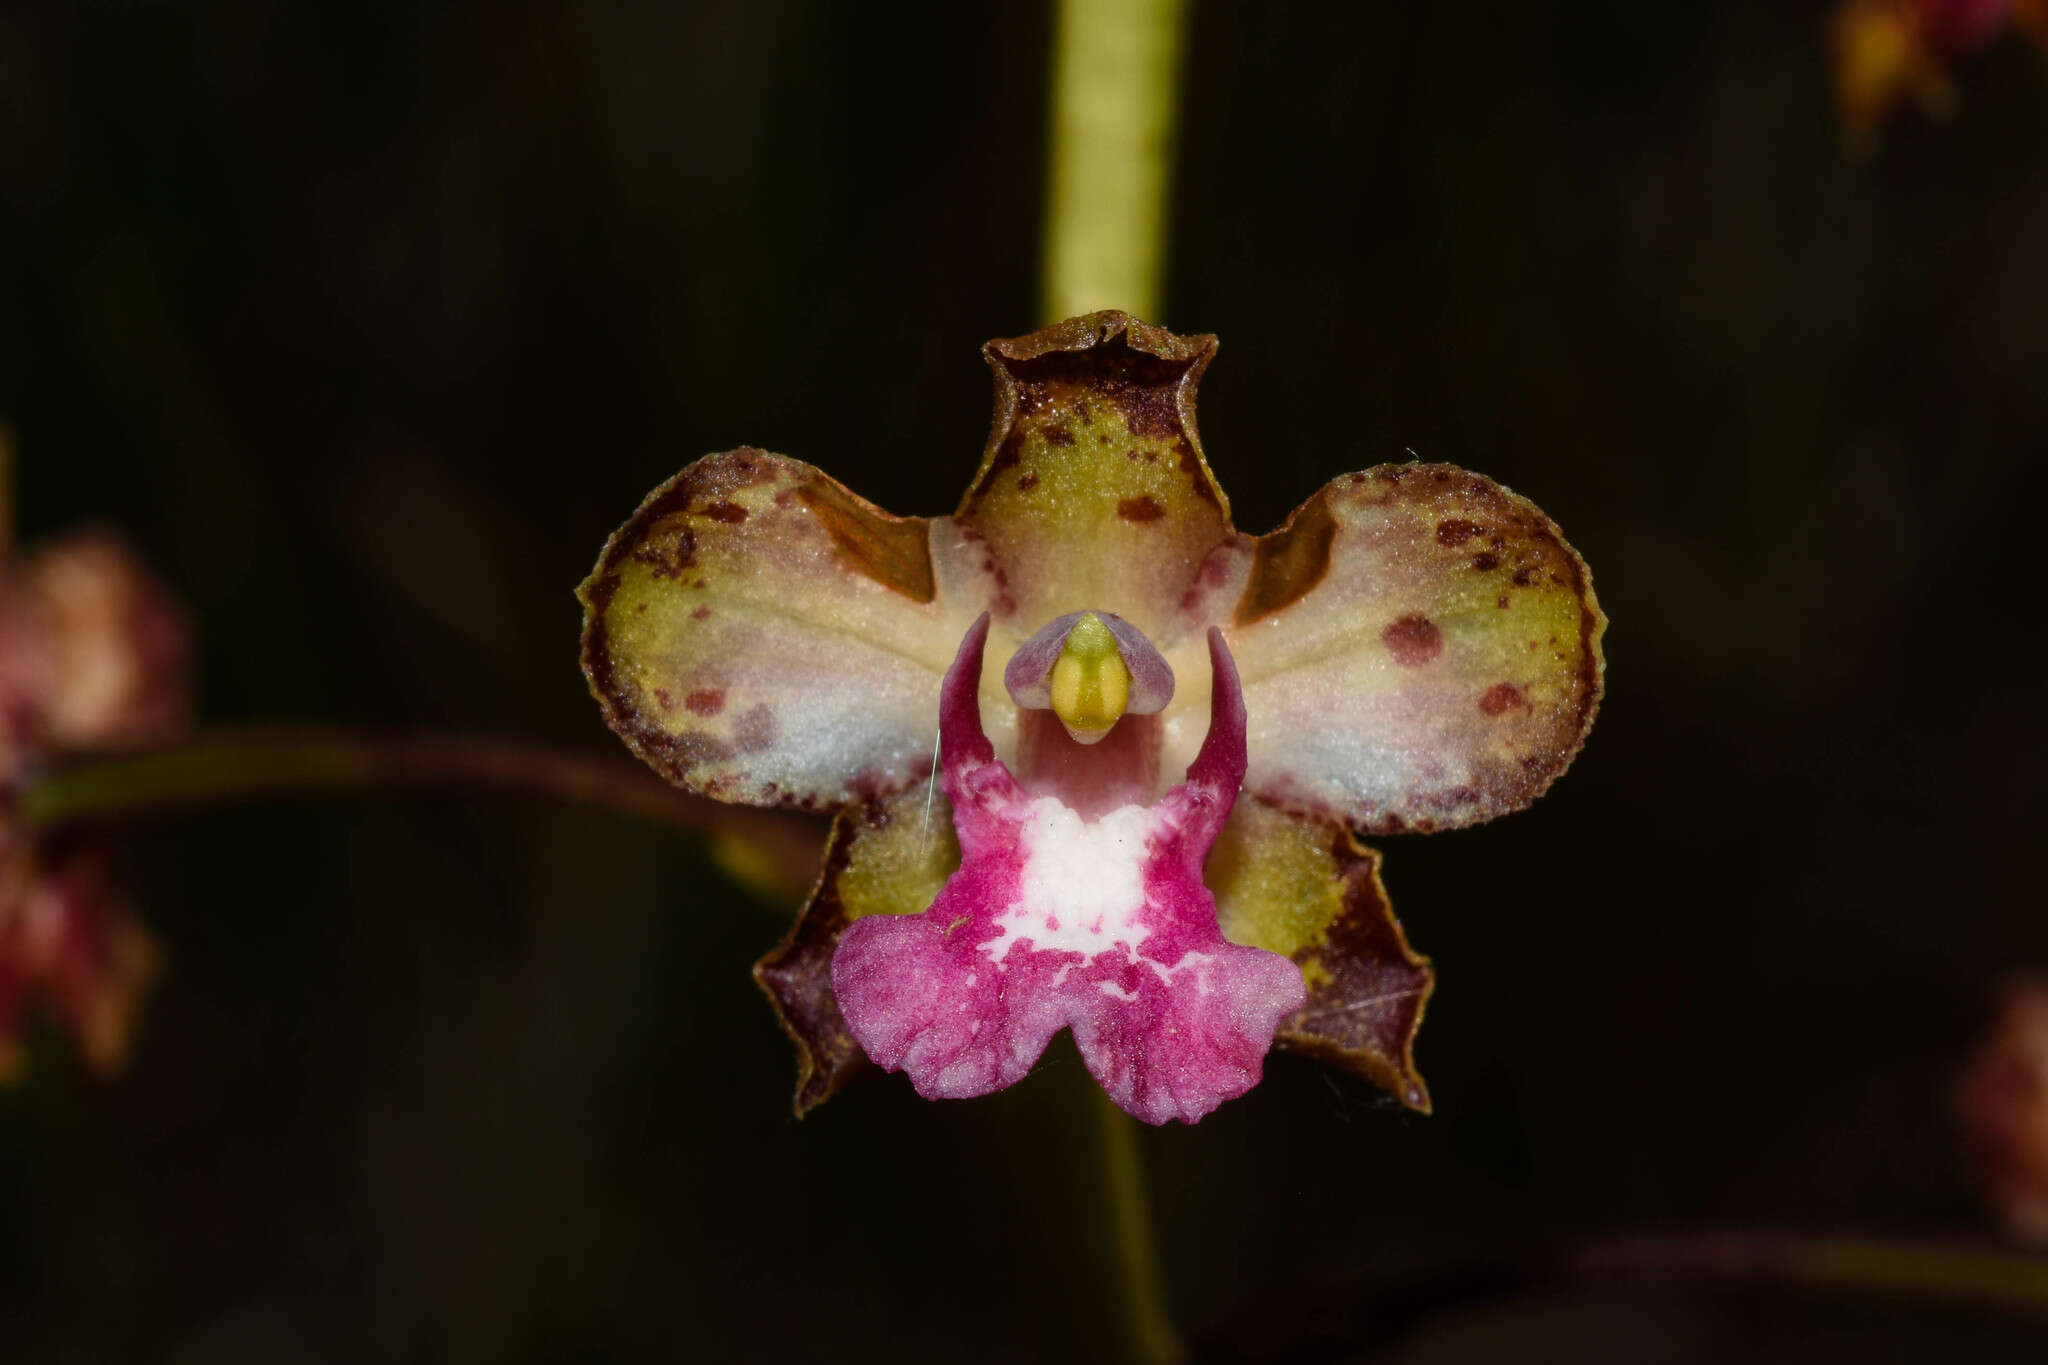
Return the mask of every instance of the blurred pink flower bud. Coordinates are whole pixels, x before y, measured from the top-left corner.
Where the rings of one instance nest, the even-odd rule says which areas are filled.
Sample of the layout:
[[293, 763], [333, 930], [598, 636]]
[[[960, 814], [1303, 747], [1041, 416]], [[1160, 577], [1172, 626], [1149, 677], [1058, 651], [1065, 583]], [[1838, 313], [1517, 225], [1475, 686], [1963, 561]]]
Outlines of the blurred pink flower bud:
[[2007, 990], [1998, 1013], [1974, 1058], [1964, 1068], [1956, 1094], [1957, 1110], [1979, 1182], [2014, 1235], [2030, 1242], [2048, 1243], [2048, 978], [2019, 980]]
[[38, 547], [21, 565], [17, 577], [42, 634], [42, 741], [52, 749], [95, 749], [153, 742], [173, 737], [187, 725], [190, 708], [190, 651], [184, 614], [126, 547], [109, 532], [89, 529]]
[[73, 1038], [88, 1066], [103, 1073], [118, 1070], [125, 1061], [139, 1005], [156, 969], [157, 955], [149, 935], [116, 895], [101, 850], [87, 845], [69, 849], [52, 865], [38, 866], [34, 853], [4, 830], [0, 834], [0, 915], [0, 1082], [12, 1079], [24, 1066], [23, 1027], [30, 1009], [41, 1008]]
[[2048, 0], [1844, 0], [1835, 13], [1834, 30], [1836, 90], [1850, 146], [1866, 150], [1894, 107], [1911, 99], [1936, 114], [1947, 113], [1955, 104], [1954, 69], [1983, 51], [2009, 27], [2030, 33], [2038, 40], [2048, 40]]
[[[25, 1060], [23, 1027], [31, 1011], [42, 1010], [73, 1038], [89, 1066], [105, 1073], [121, 1066], [143, 993], [154, 973], [156, 955], [146, 932], [115, 893], [101, 847], [76, 842], [48, 843], [20, 823], [13, 808], [14, 795], [45, 755], [138, 745], [175, 738], [190, 723], [190, 637], [182, 611], [119, 541], [105, 530], [74, 533], [19, 556], [7, 555], [0, 537], [0, 1082], [20, 1072]], [[7, 472], [6, 433], [0, 429], [0, 483]]]

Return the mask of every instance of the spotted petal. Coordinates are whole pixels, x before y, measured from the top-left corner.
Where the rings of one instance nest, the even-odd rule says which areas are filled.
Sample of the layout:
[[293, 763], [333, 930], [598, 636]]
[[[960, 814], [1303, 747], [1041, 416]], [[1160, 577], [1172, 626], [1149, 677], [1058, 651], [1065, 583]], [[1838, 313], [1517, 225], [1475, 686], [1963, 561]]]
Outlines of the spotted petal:
[[698, 461], [657, 490], [612, 538], [579, 594], [585, 606], [584, 669], [609, 723], [650, 765], [692, 791], [734, 801], [826, 807], [901, 788], [929, 771], [937, 686], [962, 632], [993, 592], [985, 554], [951, 530], [935, 539], [930, 521], [885, 514], [806, 463], [744, 448]]
[[1592, 720], [1600, 696], [1602, 616], [1583, 562], [1537, 507], [1487, 479], [1449, 465], [1386, 465], [1334, 481], [1302, 505], [1277, 532], [1217, 556], [1237, 594], [1228, 634], [1243, 673], [1252, 759], [1246, 789], [1290, 810], [1320, 815], [1369, 832], [1448, 829], [1477, 823], [1531, 803], [1572, 760]]
[[1275, 1045], [1333, 1064], [1392, 1094], [1410, 1108], [1429, 1113], [1429, 1094], [1413, 1062], [1413, 1045], [1434, 981], [1430, 962], [1413, 951], [1392, 912], [1379, 876], [1380, 856], [1332, 821], [1288, 814], [1258, 799], [1241, 799], [1210, 857], [1205, 876], [1217, 899], [1220, 926], [1228, 939], [1289, 956], [1302, 971], [1308, 992], [1303, 1008], [1281, 1023]]
[[1217, 344], [1213, 335], [1182, 337], [1114, 311], [1069, 320], [1025, 337], [989, 342], [983, 349], [997, 383], [996, 416], [981, 467], [959, 508], [957, 520], [984, 538], [1005, 578], [994, 614], [1026, 635], [1066, 612], [1108, 607], [1156, 639], [1171, 640], [1185, 629], [1184, 602], [1211, 551], [1230, 534], [1228, 504], [1206, 465], [1195, 423], [1195, 392]]

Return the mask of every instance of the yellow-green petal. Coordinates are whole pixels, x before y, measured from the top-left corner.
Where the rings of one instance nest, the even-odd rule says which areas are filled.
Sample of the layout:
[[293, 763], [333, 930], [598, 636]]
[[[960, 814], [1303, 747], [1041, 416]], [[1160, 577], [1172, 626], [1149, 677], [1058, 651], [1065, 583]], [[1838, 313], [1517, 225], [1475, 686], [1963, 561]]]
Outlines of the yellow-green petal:
[[1245, 789], [1291, 809], [1327, 815], [1351, 827], [1379, 833], [1457, 828], [1526, 806], [1544, 791], [1576, 755], [1595, 714], [1601, 690], [1603, 618], [1584, 563], [1539, 508], [1484, 477], [1443, 464], [1379, 466], [1332, 482], [1236, 560], [1230, 572], [1241, 585], [1226, 632], [1244, 678], [1251, 762]]
[[1204, 879], [1217, 898], [1220, 927], [1230, 941], [1285, 954], [1301, 968], [1308, 994], [1304, 1007], [1280, 1025], [1275, 1045], [1317, 1058], [1366, 1079], [1417, 1111], [1430, 1111], [1429, 1093], [1414, 1065], [1412, 1049], [1434, 981], [1430, 960], [1414, 953], [1393, 914], [1379, 877], [1380, 856], [1332, 821], [1291, 815], [1248, 796], [1240, 800], [1209, 858]]
[[996, 416], [981, 467], [955, 518], [983, 538], [1004, 576], [994, 616], [1026, 636], [1057, 615], [1080, 610], [1112, 610], [1155, 639], [1170, 640], [1185, 630], [1184, 602], [1210, 552], [1230, 535], [1228, 505], [1203, 456], [1195, 421], [1195, 389], [1217, 345], [1211, 335], [1183, 337], [1108, 311], [1070, 320], [1026, 337], [989, 342], [983, 349], [998, 386]]
[[657, 490], [610, 540], [579, 595], [585, 606], [583, 667], [608, 722], [643, 759], [685, 788], [725, 800], [831, 809], [862, 795], [895, 790], [930, 771], [938, 683], [961, 636], [994, 588], [985, 560], [921, 518], [898, 518], [878, 510], [808, 464], [744, 448], [698, 461]]

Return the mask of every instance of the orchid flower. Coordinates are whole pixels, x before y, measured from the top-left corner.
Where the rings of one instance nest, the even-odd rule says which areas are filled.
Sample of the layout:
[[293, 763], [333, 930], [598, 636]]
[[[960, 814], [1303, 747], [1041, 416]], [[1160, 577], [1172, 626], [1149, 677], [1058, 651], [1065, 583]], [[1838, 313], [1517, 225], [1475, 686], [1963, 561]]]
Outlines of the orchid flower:
[[49, 759], [164, 740], [189, 726], [189, 633], [183, 613], [134, 556], [108, 532], [90, 531], [72, 534], [18, 557], [0, 556], [0, 802], [0, 891], [0, 1082], [21, 1074], [26, 1062], [21, 1023], [31, 1006], [41, 1006], [72, 1035], [88, 1065], [102, 1072], [119, 1068], [157, 957], [148, 934], [119, 893], [101, 844], [70, 838], [49, 847], [18, 826], [11, 804], [15, 791]]
[[996, 416], [980, 469], [952, 517], [892, 517], [808, 464], [749, 448], [703, 458], [657, 489], [615, 535], [585, 584], [584, 670], [609, 723], [644, 760], [687, 789], [727, 800], [838, 812], [817, 885], [789, 935], [755, 970], [799, 1052], [798, 1113], [820, 1103], [872, 1060], [933, 1098], [980, 1095], [1017, 1081], [1063, 1027], [1111, 1098], [1141, 1120], [1194, 1120], [1255, 1084], [1272, 1045], [1324, 1058], [1427, 1110], [1411, 1049], [1433, 979], [1388, 909], [1375, 853], [1356, 834], [1457, 829], [1527, 805], [1575, 756], [1598, 705], [1603, 623], [1584, 564], [1537, 508], [1483, 477], [1440, 464], [1387, 465], [1335, 479], [1263, 538], [1236, 533], [1195, 431], [1195, 390], [1217, 347], [1109, 311], [984, 347], [996, 381]]
[[1894, 107], [1911, 99], [1933, 113], [1948, 114], [1956, 104], [1955, 75], [1964, 64], [1984, 53], [2006, 30], [2025, 31], [2048, 52], [2048, 0], [1842, 0], [1834, 20], [1835, 81], [1844, 127], [1853, 146], [1866, 148]]

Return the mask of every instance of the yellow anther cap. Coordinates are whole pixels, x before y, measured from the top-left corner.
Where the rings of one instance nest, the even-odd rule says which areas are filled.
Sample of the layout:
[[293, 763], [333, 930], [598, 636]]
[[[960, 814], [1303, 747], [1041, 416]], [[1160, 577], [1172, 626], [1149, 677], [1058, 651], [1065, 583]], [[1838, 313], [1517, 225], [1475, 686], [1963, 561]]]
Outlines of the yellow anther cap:
[[1096, 733], [1107, 731], [1122, 717], [1129, 705], [1132, 678], [1109, 628], [1093, 613], [1087, 613], [1069, 630], [1062, 651], [1054, 663], [1049, 678], [1052, 709], [1071, 732]]

